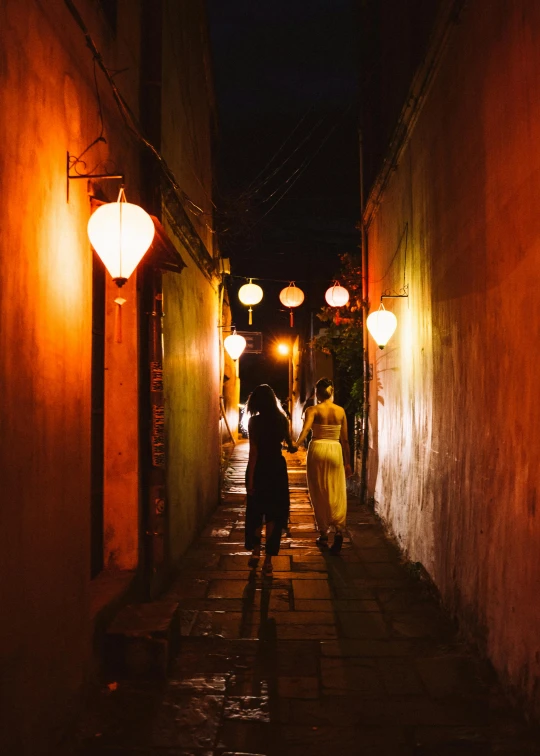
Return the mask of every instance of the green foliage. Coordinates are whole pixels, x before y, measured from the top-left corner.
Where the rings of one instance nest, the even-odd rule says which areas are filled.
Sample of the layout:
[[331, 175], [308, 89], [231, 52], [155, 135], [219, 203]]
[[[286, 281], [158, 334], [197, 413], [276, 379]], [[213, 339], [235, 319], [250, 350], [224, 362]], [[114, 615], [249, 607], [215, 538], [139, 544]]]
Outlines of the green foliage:
[[336, 398], [338, 403], [342, 404], [348, 413], [355, 414], [361, 412], [363, 400], [363, 318], [361, 299], [362, 294], [361, 261], [360, 255], [344, 254], [341, 258], [341, 267], [338, 279], [340, 284], [349, 291], [350, 300], [343, 308], [324, 307], [317, 317], [326, 324], [326, 328], [313, 340], [315, 348], [333, 356], [335, 369]]

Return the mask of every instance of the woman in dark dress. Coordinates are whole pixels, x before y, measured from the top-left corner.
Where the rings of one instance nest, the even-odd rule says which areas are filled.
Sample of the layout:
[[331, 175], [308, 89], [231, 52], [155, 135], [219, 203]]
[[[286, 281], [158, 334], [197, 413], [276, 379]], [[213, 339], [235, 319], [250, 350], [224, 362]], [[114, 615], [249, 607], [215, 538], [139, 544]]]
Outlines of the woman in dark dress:
[[261, 384], [253, 391], [247, 402], [247, 411], [250, 416], [248, 430], [250, 446], [246, 477], [247, 505], [246, 510], [245, 547], [253, 552], [248, 564], [255, 567], [260, 556], [262, 527], [264, 521], [266, 528], [265, 560], [262, 573], [269, 576], [272, 572], [272, 556], [276, 556], [279, 552], [282, 530], [287, 528], [290, 502], [286, 462], [282, 455], [282, 441], [286, 441], [289, 452], [295, 452], [296, 448], [292, 444], [288, 419], [281, 407], [272, 388], [266, 384]]

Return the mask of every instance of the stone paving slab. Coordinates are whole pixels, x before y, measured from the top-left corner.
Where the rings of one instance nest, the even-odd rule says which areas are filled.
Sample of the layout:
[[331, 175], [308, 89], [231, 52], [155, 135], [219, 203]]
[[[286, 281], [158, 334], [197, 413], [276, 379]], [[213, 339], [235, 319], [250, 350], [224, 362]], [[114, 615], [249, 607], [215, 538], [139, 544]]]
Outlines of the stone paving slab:
[[166, 680], [159, 682], [108, 680], [93, 693], [69, 756], [342, 756], [460, 756], [540, 754], [540, 736], [507, 701], [488, 664], [476, 656], [456, 634], [453, 624], [442, 612], [433, 588], [406, 563], [374, 513], [352, 497], [349, 502], [348, 528], [341, 556], [335, 557], [315, 546], [316, 529], [305, 483], [305, 451], [286, 456], [291, 480], [291, 522], [271, 578], [262, 577], [260, 566], [250, 569], [244, 543], [244, 475], [248, 446], [240, 443], [233, 452], [220, 505], [200, 537], [181, 560], [179, 576], [163, 600], [179, 603], [178, 649]]

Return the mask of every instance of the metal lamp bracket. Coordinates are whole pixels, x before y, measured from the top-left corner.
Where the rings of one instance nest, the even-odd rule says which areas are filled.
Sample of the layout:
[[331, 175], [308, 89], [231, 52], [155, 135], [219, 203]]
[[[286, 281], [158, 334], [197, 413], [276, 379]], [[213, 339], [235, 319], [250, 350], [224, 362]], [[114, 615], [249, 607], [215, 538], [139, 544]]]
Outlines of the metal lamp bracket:
[[389, 290], [386, 290], [381, 296], [381, 300], [391, 298], [408, 298], [409, 294], [409, 287], [406, 283], [399, 291], [399, 293], [393, 293]]
[[112, 173], [107, 172], [103, 173], [95, 173], [91, 172], [87, 173], [81, 173], [78, 171], [76, 166], [80, 163], [86, 167], [85, 163], [78, 157], [71, 155], [67, 151], [66, 168], [66, 199], [69, 203], [69, 184], [70, 180], [76, 180], [85, 179], [89, 181], [92, 179], [109, 180], [120, 180], [124, 183], [124, 174]]

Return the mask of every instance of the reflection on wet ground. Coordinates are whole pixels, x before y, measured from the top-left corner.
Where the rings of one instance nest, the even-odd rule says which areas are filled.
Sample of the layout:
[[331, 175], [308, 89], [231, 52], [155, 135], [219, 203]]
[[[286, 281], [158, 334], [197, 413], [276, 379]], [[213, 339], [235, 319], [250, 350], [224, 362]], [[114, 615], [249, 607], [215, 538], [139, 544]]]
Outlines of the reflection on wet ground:
[[180, 575], [165, 598], [179, 603], [179, 644], [166, 681], [118, 681], [100, 688], [79, 728], [77, 754], [84, 756], [189, 756], [221, 756], [233, 754], [336, 756], [340, 754], [414, 755], [483, 754], [540, 754], [540, 739], [509, 705], [488, 667], [457, 638], [454, 628], [441, 611], [431, 588], [411, 566], [404, 563], [373, 512], [350, 500], [347, 536], [340, 557], [333, 557], [315, 547], [315, 525], [305, 486], [304, 453], [287, 457], [292, 497], [290, 533], [283, 541], [272, 578], [262, 578], [260, 569], [249, 570], [243, 545], [244, 499], [243, 478], [247, 455], [246, 443], [238, 445], [228, 468], [223, 501], [208, 526], [183, 559]]

